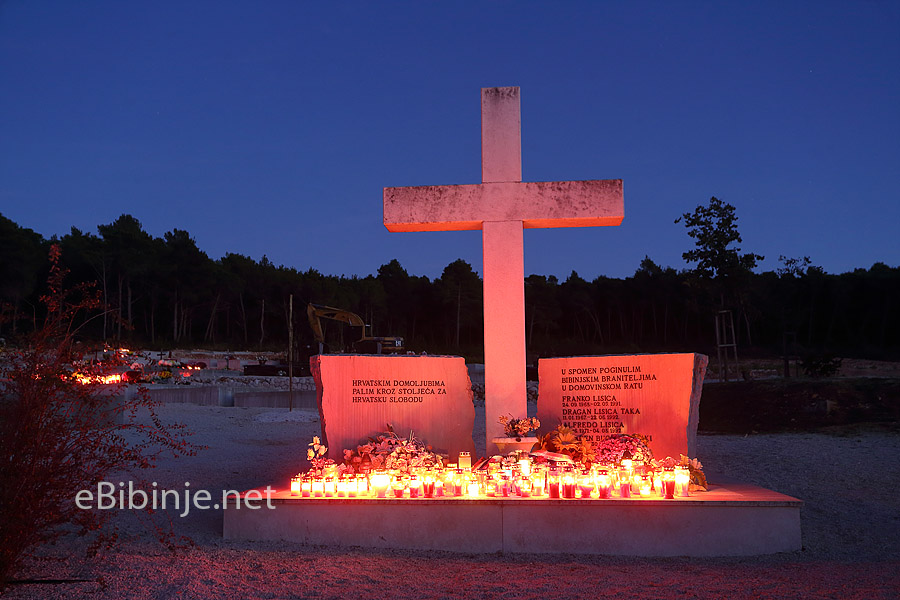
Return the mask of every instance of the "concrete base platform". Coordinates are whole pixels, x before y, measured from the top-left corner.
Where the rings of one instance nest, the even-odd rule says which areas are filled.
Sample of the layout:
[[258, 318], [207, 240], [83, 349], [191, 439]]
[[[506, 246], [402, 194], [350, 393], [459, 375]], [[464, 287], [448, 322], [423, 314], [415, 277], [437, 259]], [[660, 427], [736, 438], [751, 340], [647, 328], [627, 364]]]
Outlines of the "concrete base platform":
[[745, 556], [801, 550], [800, 500], [748, 484], [733, 483], [711, 487], [710, 491], [674, 500], [650, 499], [571, 500], [543, 499], [472, 499], [460, 498], [418, 499], [302, 498], [290, 495], [289, 491], [277, 489], [268, 502], [253, 502], [258, 510], [231, 499], [224, 512], [224, 538], [254, 540], [283, 540], [305, 544], [451, 551], [471, 553], [564, 553], [643, 556]]

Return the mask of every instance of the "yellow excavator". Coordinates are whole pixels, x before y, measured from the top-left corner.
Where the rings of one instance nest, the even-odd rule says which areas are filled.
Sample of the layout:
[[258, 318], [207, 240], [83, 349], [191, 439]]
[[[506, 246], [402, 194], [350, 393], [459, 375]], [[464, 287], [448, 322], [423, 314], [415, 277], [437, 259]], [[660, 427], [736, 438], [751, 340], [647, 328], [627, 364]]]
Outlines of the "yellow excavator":
[[321, 320], [326, 319], [338, 321], [348, 325], [354, 332], [355, 336], [358, 330], [359, 338], [352, 342], [352, 349], [353, 353], [372, 354], [399, 353], [404, 351], [404, 338], [395, 336], [378, 337], [366, 335], [366, 325], [362, 318], [354, 313], [344, 310], [327, 306], [310, 303], [307, 309], [308, 319], [318, 345], [320, 354], [324, 353], [325, 341]]

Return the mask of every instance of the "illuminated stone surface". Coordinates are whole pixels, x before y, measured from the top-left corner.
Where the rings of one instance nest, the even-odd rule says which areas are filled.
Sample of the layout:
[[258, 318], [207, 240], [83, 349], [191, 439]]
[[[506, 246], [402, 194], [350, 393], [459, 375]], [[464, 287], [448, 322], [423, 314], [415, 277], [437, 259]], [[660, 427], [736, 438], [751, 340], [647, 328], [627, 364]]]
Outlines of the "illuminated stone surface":
[[653, 436], [650, 446], [656, 458], [677, 457], [681, 454], [696, 458], [696, 436], [699, 419], [699, 404], [708, 358], [700, 353], [608, 356], [587, 356], [545, 359], [539, 360], [539, 394], [537, 415], [546, 431], [562, 423], [596, 444], [613, 433], [637, 433]]
[[485, 392], [487, 452], [492, 455], [497, 450], [488, 440], [502, 436], [502, 426], [496, 420], [500, 414], [525, 416], [527, 412], [524, 297], [523, 228], [619, 225], [623, 217], [622, 180], [523, 183], [521, 169], [521, 131], [519, 87], [482, 88], [482, 184], [472, 185], [385, 188], [383, 193], [384, 223], [388, 230], [398, 232], [482, 229], [485, 342]]
[[472, 433], [475, 415], [471, 386], [464, 358], [451, 356], [362, 355], [319, 355], [311, 358], [311, 366], [316, 385], [322, 431], [329, 449], [328, 456], [338, 462], [343, 460], [342, 449], [353, 449], [386, 429], [389, 422], [399, 437], [407, 437], [410, 432], [439, 453], [447, 454], [454, 463], [460, 451], [474, 452]]
[[278, 491], [272, 497], [273, 509], [235, 508], [233, 498], [224, 512], [224, 537], [228, 539], [290, 541], [313, 545], [350, 546], [436, 550], [473, 553], [567, 553], [648, 556], [745, 556], [801, 550], [800, 499], [745, 484], [712, 485], [711, 491], [673, 500], [652, 499], [574, 500], [526, 499], [324, 499], [292, 497], [287, 489]]

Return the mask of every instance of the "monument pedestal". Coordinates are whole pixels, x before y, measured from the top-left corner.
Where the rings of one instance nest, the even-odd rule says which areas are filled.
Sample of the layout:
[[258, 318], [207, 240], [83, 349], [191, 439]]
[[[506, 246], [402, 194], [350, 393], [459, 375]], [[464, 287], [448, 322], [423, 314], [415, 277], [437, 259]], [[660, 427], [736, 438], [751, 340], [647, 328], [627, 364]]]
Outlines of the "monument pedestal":
[[800, 500], [748, 484], [733, 483], [711, 487], [710, 491], [675, 500], [653, 499], [567, 500], [526, 498], [478, 499], [456, 498], [419, 499], [307, 498], [292, 496], [288, 490], [278, 490], [271, 496], [271, 510], [263, 502], [254, 510], [231, 499], [224, 510], [224, 538], [230, 539], [298, 542], [302, 544], [486, 553], [560, 553], [647, 556], [747, 556], [801, 550]]

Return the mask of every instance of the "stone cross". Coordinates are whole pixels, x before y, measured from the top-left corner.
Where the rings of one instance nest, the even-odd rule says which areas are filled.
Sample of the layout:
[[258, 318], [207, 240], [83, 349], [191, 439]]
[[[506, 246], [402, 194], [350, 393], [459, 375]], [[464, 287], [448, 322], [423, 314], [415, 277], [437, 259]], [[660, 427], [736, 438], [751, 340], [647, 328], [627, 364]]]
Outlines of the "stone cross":
[[[544, 182], [522, 182], [521, 160], [520, 100], [518, 87], [482, 88], [482, 184], [388, 188], [383, 191], [384, 225], [392, 232], [466, 230], [483, 230], [484, 349], [485, 355], [485, 408], [488, 457], [498, 451], [490, 439], [505, 435], [498, 419], [502, 414], [524, 419], [527, 415], [523, 228], [603, 226], [619, 225], [624, 217], [623, 180]], [[565, 146], [565, 136], [561, 133], [558, 144]]]

